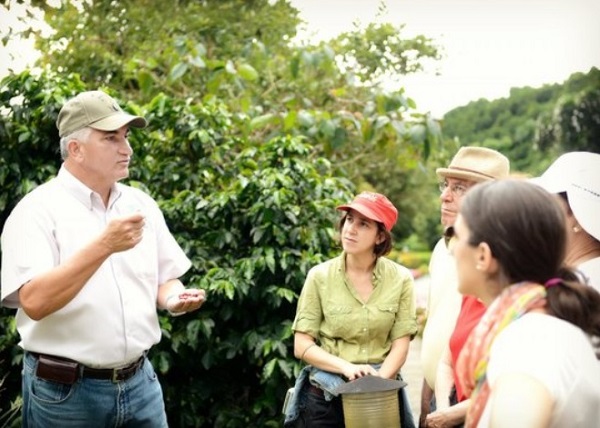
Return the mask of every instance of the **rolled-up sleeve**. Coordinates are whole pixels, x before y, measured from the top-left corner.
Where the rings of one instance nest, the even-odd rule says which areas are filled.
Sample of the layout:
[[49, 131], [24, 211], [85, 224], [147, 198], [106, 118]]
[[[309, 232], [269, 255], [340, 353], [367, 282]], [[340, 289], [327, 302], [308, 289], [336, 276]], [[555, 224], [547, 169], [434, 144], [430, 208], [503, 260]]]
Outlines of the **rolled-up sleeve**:
[[414, 282], [410, 272], [403, 274], [399, 270], [399, 273], [402, 283], [399, 299], [399, 309], [396, 315], [396, 319], [390, 335], [392, 341], [410, 334], [412, 340], [417, 332], [416, 311], [415, 307], [414, 288]]
[[322, 321], [323, 314], [318, 284], [319, 278], [316, 268], [312, 268], [309, 272], [307, 276], [298, 301], [296, 316], [292, 326], [293, 332], [300, 332], [308, 334], [318, 339], [320, 326]]

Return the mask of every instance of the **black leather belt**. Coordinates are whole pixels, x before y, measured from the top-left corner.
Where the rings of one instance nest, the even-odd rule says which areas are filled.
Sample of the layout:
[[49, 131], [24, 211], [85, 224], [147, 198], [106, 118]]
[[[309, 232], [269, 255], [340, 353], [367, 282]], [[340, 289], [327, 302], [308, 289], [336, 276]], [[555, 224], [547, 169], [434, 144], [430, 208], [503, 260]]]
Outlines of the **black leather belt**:
[[83, 366], [82, 375], [89, 378], [109, 380], [113, 382], [123, 381], [128, 379], [135, 375], [138, 370], [143, 364], [145, 356], [142, 356], [136, 361], [127, 366], [116, 369], [100, 369]]
[[60, 357], [42, 354], [31, 353], [37, 360], [36, 375], [43, 379], [65, 384], [71, 385], [80, 377], [107, 380], [114, 382], [124, 381], [134, 376], [143, 364], [145, 359], [145, 354], [131, 364], [121, 368], [107, 369], [91, 368], [72, 360]]

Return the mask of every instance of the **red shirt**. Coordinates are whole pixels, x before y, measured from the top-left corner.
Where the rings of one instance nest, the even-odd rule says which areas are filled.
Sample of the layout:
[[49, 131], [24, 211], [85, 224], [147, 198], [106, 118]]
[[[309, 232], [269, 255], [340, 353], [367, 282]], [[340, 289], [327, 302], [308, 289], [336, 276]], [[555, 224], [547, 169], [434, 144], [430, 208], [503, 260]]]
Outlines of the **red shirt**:
[[461, 309], [457, 319], [455, 327], [449, 341], [454, 380], [458, 402], [461, 402], [468, 398], [463, 393], [457, 378], [456, 365], [458, 357], [470, 333], [477, 324], [487, 309], [483, 303], [475, 297], [471, 296], [462, 296]]

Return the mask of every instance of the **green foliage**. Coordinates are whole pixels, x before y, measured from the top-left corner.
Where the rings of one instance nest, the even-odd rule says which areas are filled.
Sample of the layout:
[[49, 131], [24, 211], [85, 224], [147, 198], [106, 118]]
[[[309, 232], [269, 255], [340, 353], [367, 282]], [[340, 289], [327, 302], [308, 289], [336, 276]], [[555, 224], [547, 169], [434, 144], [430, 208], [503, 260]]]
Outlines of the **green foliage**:
[[250, 0], [229, 0], [179, 1], [170, 3], [167, 8], [161, 0], [126, 1], [116, 2], [102, 0], [91, 2], [76, 2], [64, 1], [59, 9], [44, 5], [47, 20], [55, 31], [51, 36], [38, 38], [40, 50], [45, 53], [43, 62], [66, 71], [79, 73], [89, 86], [112, 86], [127, 90], [128, 97], [148, 102], [158, 90], [171, 95], [184, 97], [200, 93], [216, 95], [235, 95], [245, 82], [255, 80], [255, 71], [247, 59], [259, 51], [264, 51], [266, 45], [273, 49], [283, 49], [294, 35], [299, 21], [296, 10], [286, 1]]
[[378, 83], [387, 76], [394, 74], [406, 74], [422, 70], [422, 60], [427, 59], [439, 60], [441, 56], [438, 48], [431, 39], [421, 36], [410, 39], [402, 37], [401, 32], [404, 26], [397, 27], [389, 23], [376, 24], [371, 22], [365, 29], [342, 33], [332, 42], [335, 50], [339, 52], [345, 64], [360, 81], [366, 83]]
[[[21, 399], [17, 392], [20, 391], [20, 380], [19, 371], [16, 367], [20, 364], [21, 358], [21, 353], [15, 345], [18, 341], [18, 335], [14, 315], [5, 309], [0, 308], [0, 366], [2, 375], [0, 375], [0, 427], [15, 427], [20, 426], [20, 417]], [[14, 370], [5, 370], [11, 366], [15, 366]]]
[[299, 22], [298, 11], [285, 1], [252, 0], [210, 0], [199, 2], [176, 2], [165, 9], [160, 0], [83, 3], [79, 8], [67, 0], [58, 10], [45, 6], [47, 20], [56, 32], [51, 37], [38, 37], [42, 64], [56, 70], [78, 73], [88, 85], [122, 88], [122, 97], [149, 104], [158, 93], [196, 103], [222, 103], [245, 124], [232, 128], [232, 134], [242, 139], [265, 141], [290, 135], [304, 137], [317, 154], [331, 160], [337, 173], [348, 177], [360, 187], [368, 187], [385, 193], [406, 214], [393, 232], [402, 239], [413, 230], [414, 199], [423, 193], [423, 180], [413, 179], [409, 185], [404, 184], [407, 177], [417, 177], [431, 153], [440, 149], [441, 135], [439, 124], [430, 116], [416, 112], [416, 103], [404, 95], [404, 90], [384, 91], [380, 85], [384, 76], [408, 74], [419, 70], [423, 60], [439, 59], [439, 48], [429, 39], [422, 36], [407, 38], [401, 32], [403, 27], [387, 23], [370, 25], [363, 29], [346, 33], [327, 43], [294, 45], [290, 43]]
[[563, 151], [575, 151], [579, 150], [600, 153], [600, 78], [598, 85], [590, 90], [580, 92], [570, 96], [566, 96], [558, 102], [558, 106], [553, 117], [554, 121], [557, 125], [555, 135], [555, 139], [560, 142], [560, 145]]
[[[57, 142], [58, 134], [54, 121], [62, 104], [70, 92], [80, 90], [84, 87], [76, 77], [70, 81], [68, 85], [58, 88], [49, 87], [45, 81], [39, 81], [26, 72], [20, 75], [8, 78], [5, 86], [0, 87], [0, 101], [2, 108], [2, 120], [0, 124], [0, 140], [4, 142], [0, 147], [0, 186], [2, 190], [0, 201], [0, 223], [4, 224], [5, 215], [24, 194], [56, 173], [60, 162]], [[14, 88], [9, 90], [7, 86]]]
[[[194, 230], [188, 242], [195, 264], [204, 267], [189, 279], [189, 283], [207, 289], [209, 298], [200, 320], [195, 320], [193, 340], [183, 340], [180, 347], [176, 335], [159, 347], [165, 361], [174, 360], [168, 375], [186, 379], [202, 379], [204, 382], [193, 381], [193, 389], [204, 388], [195, 399], [169, 412], [173, 415], [181, 415], [178, 426], [193, 426], [192, 419], [202, 414], [214, 421], [227, 421], [227, 426], [246, 426], [259, 420], [276, 419], [285, 392], [298, 368], [290, 353], [291, 336], [290, 323], [295, 313], [295, 301], [308, 269], [331, 254], [334, 205], [349, 196], [349, 189], [332, 176], [329, 163], [321, 159], [309, 163], [310, 154], [307, 146], [294, 139], [273, 139], [262, 146], [243, 150], [230, 166], [231, 172], [224, 176], [215, 175], [213, 183], [206, 183], [195, 191], [186, 191], [163, 205], [166, 215], [171, 216], [174, 229]], [[218, 193], [211, 192], [210, 187], [221, 188]], [[178, 384], [174, 389], [181, 393], [182, 386]], [[185, 335], [193, 325], [188, 322]]]

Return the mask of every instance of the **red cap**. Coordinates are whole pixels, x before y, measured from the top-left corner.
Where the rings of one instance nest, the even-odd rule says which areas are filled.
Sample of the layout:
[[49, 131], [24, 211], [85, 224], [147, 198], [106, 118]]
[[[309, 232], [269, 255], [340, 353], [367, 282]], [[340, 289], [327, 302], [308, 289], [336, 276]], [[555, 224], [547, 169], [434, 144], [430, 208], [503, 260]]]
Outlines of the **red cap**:
[[397, 210], [391, 202], [382, 194], [370, 192], [363, 192], [358, 195], [355, 198], [350, 204], [338, 206], [336, 209], [346, 211], [353, 209], [369, 219], [382, 223], [389, 232], [397, 221], [398, 214]]

